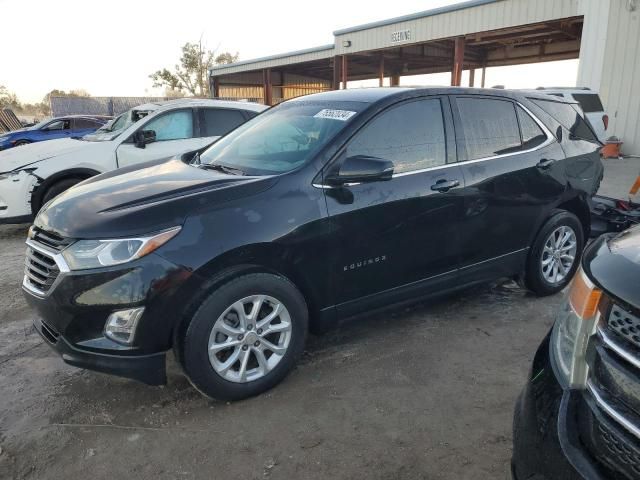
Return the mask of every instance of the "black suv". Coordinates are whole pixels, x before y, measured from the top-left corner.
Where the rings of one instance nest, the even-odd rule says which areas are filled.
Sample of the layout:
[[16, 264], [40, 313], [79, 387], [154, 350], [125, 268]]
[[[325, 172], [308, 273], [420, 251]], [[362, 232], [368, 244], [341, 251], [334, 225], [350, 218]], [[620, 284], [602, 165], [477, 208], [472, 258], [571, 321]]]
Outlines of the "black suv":
[[513, 473], [516, 480], [537, 479], [557, 480], [598, 479], [640, 479], [640, 225], [620, 234], [601, 237], [587, 248], [566, 300], [558, 313], [555, 325], [536, 353], [530, 379], [518, 401], [514, 421]]
[[561, 291], [573, 275], [590, 226], [588, 202], [601, 180], [600, 145], [577, 106], [558, 98], [506, 91], [451, 88], [386, 88], [333, 91], [290, 100], [259, 115], [208, 148], [170, 161], [149, 163], [93, 177], [48, 203], [40, 212], [29, 235], [24, 287], [29, 302], [41, 313], [35, 327], [69, 364], [159, 384], [165, 382], [165, 352], [172, 348], [191, 382], [204, 394], [233, 400], [260, 393], [284, 379], [303, 350], [308, 328], [323, 330], [337, 318], [506, 276], [517, 277], [541, 296]]

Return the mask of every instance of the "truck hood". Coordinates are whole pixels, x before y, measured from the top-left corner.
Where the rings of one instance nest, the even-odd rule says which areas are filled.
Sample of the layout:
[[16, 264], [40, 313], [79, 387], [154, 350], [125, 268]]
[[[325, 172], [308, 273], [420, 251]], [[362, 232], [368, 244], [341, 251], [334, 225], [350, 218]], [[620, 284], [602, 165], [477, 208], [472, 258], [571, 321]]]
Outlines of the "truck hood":
[[636, 308], [640, 308], [640, 291], [638, 287], [640, 280], [640, 224], [616, 235], [605, 235], [596, 240], [586, 253], [583, 262], [585, 269], [596, 284], [609, 294], [620, 299]]
[[265, 190], [277, 181], [275, 177], [256, 177], [233, 175], [197, 168], [176, 159], [168, 161], [155, 161], [110, 172], [90, 178], [60, 195], [43, 207], [34, 221], [34, 225], [68, 238], [83, 239], [104, 239], [142, 235], [183, 224], [187, 216], [203, 209], [216, 209], [223, 203]]
[[6, 172], [31, 165], [46, 159], [79, 151], [85, 151], [89, 152], [93, 148], [99, 148], [100, 142], [89, 142], [68, 138], [65, 138], [33, 143], [16, 148], [5, 150], [0, 152], [0, 172]]

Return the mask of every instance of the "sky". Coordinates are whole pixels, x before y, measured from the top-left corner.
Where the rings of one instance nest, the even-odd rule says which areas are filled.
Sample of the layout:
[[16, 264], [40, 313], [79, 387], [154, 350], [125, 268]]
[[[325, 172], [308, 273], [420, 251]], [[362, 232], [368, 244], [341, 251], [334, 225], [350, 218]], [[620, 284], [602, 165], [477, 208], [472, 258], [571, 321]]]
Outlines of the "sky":
[[[149, 75], [159, 69], [175, 65], [179, 59], [181, 46], [188, 41], [195, 42], [201, 37], [209, 48], [239, 53], [242, 60], [333, 43], [333, 30], [457, 3], [459, 0], [395, 0], [391, 2], [374, 2], [330, 0], [308, 4], [299, 0], [241, 1], [181, 0], [177, 2], [138, 0], [99, 2], [88, 2], [84, 0], [0, 0], [0, 83], [16, 94], [22, 102], [38, 102], [49, 91], [55, 88], [64, 90], [84, 89], [94, 96], [128, 96], [161, 95], [163, 90], [153, 88]], [[577, 60], [487, 69], [486, 86], [502, 84], [509, 88], [524, 88], [542, 86], [574, 86], [577, 73]], [[450, 82], [449, 74], [403, 79], [401, 83], [442, 85]]]

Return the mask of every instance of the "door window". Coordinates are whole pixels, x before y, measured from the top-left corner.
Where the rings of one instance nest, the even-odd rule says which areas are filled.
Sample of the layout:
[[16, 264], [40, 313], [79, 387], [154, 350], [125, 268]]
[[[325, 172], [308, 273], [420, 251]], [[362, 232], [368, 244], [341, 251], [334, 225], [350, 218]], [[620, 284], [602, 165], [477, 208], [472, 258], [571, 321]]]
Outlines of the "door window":
[[231, 109], [211, 108], [206, 108], [202, 110], [201, 137], [223, 136], [246, 121], [245, 117], [240, 111]]
[[52, 122], [43, 128], [43, 130], [48, 131], [57, 131], [66, 130], [70, 128], [70, 121], [68, 120], [57, 120]]
[[494, 99], [461, 97], [456, 100], [462, 126], [463, 145], [466, 149], [466, 160], [471, 160], [515, 152], [521, 149], [521, 140], [514, 105], [511, 101]]
[[519, 106], [516, 107], [522, 138], [522, 150], [528, 150], [539, 146], [547, 140], [547, 136], [541, 128], [530, 115]]
[[89, 119], [80, 118], [76, 118], [75, 120], [74, 118], [74, 126], [73, 128], [77, 130], [82, 129], [95, 129], [99, 128], [102, 124], [96, 121]]
[[442, 165], [446, 164], [446, 148], [444, 124], [440, 99], [425, 99], [406, 103], [392, 107], [378, 115], [360, 131], [348, 145], [346, 151], [346, 156], [366, 155], [392, 161], [394, 165], [394, 173], [408, 172]]
[[184, 110], [178, 110], [166, 113], [152, 120], [142, 127], [143, 130], [151, 130], [155, 131], [156, 137], [156, 141], [163, 141], [193, 138], [193, 123], [192, 112], [189, 108]]

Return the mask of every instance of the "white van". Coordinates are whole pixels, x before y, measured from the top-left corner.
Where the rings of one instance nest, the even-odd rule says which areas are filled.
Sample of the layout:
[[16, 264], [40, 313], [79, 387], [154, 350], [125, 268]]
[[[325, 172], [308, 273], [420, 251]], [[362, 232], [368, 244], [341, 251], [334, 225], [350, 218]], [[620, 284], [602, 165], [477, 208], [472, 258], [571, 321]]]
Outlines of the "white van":
[[200, 99], [180, 99], [171, 101], [141, 105], [121, 115], [92, 134], [79, 138], [67, 138], [36, 143], [0, 152], [0, 224], [29, 222], [42, 206], [51, 199], [77, 183], [95, 175], [119, 168], [148, 161], [165, 159], [206, 146], [256, 115], [268, 107], [256, 103]]

